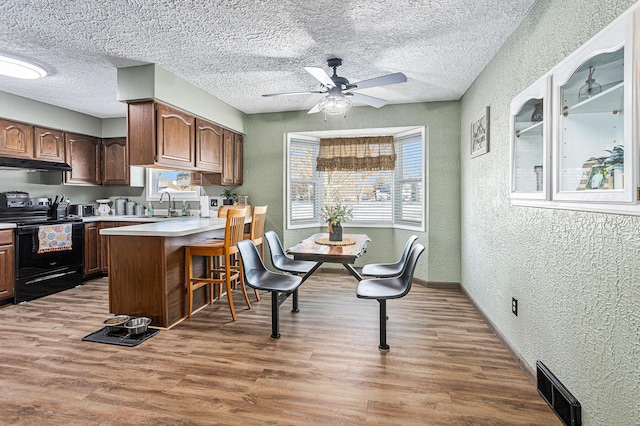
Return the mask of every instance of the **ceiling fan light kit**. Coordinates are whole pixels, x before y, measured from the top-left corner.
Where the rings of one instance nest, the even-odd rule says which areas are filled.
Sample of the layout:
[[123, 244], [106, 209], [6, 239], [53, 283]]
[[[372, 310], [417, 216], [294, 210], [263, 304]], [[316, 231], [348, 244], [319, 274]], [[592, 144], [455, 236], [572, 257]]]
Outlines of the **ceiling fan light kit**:
[[312, 114], [321, 111], [325, 113], [325, 122], [327, 115], [342, 115], [346, 118], [346, 113], [353, 105], [352, 99], [363, 104], [379, 108], [387, 104], [386, 100], [355, 92], [358, 90], [405, 82], [408, 80], [403, 73], [396, 73], [361, 81], [356, 83], [351, 83], [345, 78], [337, 75], [336, 69], [342, 64], [341, 58], [332, 58], [327, 61], [328, 66], [333, 69], [333, 75], [329, 76], [322, 68], [314, 67], [305, 67], [304, 69], [320, 82], [323, 90], [315, 91], [266, 94], [262, 96], [297, 95], [302, 94], [327, 93], [327, 96], [320, 100], [307, 114]]

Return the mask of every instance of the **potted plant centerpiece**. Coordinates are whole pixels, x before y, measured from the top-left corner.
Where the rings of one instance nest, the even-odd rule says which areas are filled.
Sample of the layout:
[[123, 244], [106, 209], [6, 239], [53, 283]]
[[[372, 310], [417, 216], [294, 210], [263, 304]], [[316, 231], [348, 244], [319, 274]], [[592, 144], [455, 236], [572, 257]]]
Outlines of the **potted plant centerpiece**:
[[234, 205], [234, 204], [238, 199], [238, 195], [235, 193], [230, 189], [225, 189], [222, 194], [219, 195], [224, 197], [223, 201], [223, 205]]
[[337, 204], [323, 206], [322, 211], [322, 218], [328, 223], [329, 239], [331, 241], [342, 241], [342, 228], [341, 223], [346, 222], [352, 219], [352, 207], [344, 204], [336, 203]]

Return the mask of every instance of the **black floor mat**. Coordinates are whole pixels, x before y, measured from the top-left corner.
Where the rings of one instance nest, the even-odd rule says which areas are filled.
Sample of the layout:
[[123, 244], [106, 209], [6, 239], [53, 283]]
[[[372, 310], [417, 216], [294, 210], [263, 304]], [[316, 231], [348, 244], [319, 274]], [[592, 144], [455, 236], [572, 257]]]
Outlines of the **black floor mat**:
[[106, 327], [105, 327], [82, 338], [82, 341], [87, 341], [99, 343], [109, 344], [132, 347], [140, 344], [161, 331], [158, 329], [153, 329], [149, 328], [146, 332], [138, 335], [131, 335], [125, 330], [108, 331]]

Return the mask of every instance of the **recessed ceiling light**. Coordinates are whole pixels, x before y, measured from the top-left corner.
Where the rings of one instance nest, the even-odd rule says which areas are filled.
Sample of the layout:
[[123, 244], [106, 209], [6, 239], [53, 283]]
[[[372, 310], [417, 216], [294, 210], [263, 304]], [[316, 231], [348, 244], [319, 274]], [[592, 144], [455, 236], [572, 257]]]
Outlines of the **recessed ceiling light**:
[[24, 79], [35, 79], [43, 77], [47, 75], [47, 72], [42, 68], [36, 65], [17, 59], [1, 55], [0, 56], [0, 75], [2, 75]]

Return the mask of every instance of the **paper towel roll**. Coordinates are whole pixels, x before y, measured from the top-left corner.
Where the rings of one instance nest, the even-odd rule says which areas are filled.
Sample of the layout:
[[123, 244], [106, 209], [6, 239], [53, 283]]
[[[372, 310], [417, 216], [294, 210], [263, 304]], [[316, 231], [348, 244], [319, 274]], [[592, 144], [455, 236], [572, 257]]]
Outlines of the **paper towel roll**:
[[200, 216], [203, 217], [210, 217], [210, 197], [208, 196], [200, 196]]

